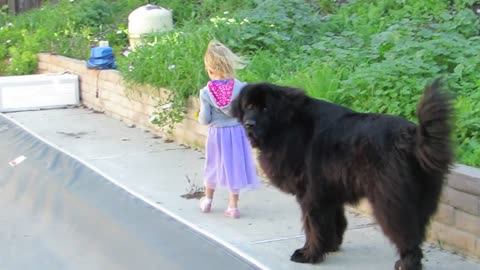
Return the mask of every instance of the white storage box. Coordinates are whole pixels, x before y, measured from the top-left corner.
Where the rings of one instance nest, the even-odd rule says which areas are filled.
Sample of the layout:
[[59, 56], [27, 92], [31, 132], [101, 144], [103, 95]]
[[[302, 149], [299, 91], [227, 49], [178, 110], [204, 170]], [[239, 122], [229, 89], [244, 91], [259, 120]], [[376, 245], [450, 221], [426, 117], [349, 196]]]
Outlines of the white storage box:
[[4, 77], [0, 77], [0, 112], [29, 110], [44, 109], [65, 107], [69, 105], [75, 105], [79, 104], [79, 80], [77, 75], [69, 74], [41, 74], [37, 75], [11, 76]]

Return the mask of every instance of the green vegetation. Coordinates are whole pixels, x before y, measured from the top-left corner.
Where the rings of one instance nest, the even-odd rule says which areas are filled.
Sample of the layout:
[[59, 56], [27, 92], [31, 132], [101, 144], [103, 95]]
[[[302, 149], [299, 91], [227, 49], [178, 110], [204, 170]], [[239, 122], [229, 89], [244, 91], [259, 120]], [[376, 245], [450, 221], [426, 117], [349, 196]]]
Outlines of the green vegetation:
[[[332, 101], [362, 111], [396, 114], [415, 120], [415, 107], [425, 84], [439, 77], [444, 78], [456, 99], [456, 133], [458, 162], [480, 167], [480, 76], [480, 59], [478, 55], [480, 48], [479, 3], [474, 0], [284, 0], [207, 0], [201, 1], [157, 0], [152, 2], [172, 10], [175, 22], [175, 31], [149, 36], [145, 44], [127, 57], [118, 55], [119, 67], [127, 81], [133, 84], [149, 84], [156, 87], [166, 87], [172, 90], [172, 110], [160, 111], [156, 121], [160, 125], [170, 124], [181, 119], [181, 111], [186, 97], [196, 94], [207, 81], [203, 65], [203, 54], [210, 39], [215, 38], [225, 43], [249, 61], [249, 65], [239, 73], [239, 78], [247, 82], [266, 81], [304, 88], [310, 95]], [[0, 65], [0, 74], [23, 74], [33, 72], [36, 66], [35, 52], [47, 51], [81, 59], [87, 59], [90, 45], [101, 39], [108, 39], [117, 53], [128, 46], [126, 26], [128, 13], [146, 2], [137, 0], [102, 1], [98, 0], [62, 1], [57, 5], [47, 5], [42, 9], [14, 17], [4, 16], [0, 18], [0, 44], [0, 57], [6, 65]]]

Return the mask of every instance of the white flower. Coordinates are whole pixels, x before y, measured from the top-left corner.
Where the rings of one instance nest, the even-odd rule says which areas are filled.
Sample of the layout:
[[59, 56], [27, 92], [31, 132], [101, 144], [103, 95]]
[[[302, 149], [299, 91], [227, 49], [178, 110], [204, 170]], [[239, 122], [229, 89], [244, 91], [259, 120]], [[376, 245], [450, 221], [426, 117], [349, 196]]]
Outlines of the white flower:
[[166, 104], [161, 106], [160, 109], [165, 110], [170, 109], [172, 107], [172, 103], [168, 103]]
[[122, 34], [124, 32], [121, 30], [119, 30], [115, 33], [118, 34]]
[[134, 66], [133, 65], [129, 65], [128, 70], [130, 71], [128, 72], [133, 72], [134, 68]]
[[229, 11], [225, 11], [224, 13], [225, 15], [229, 14]]
[[169, 65], [168, 68], [168, 70], [172, 70], [175, 69], [176, 66], [174, 65]]
[[6, 40], [5, 44], [7, 44], [11, 43], [11, 40]]
[[228, 19], [228, 22], [233, 23], [235, 22], [235, 19]]
[[13, 24], [10, 22], [8, 22], [7, 25], [9, 27], [13, 27]]
[[158, 116], [154, 115], [150, 117], [149, 121], [152, 123], [156, 120], [157, 120], [157, 117]]

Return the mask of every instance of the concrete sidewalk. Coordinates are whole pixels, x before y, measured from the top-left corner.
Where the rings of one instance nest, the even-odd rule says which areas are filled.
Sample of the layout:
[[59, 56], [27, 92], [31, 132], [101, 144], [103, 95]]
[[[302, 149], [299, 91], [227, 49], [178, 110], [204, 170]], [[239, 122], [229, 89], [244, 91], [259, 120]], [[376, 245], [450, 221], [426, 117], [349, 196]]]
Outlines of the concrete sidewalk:
[[[371, 219], [348, 212], [349, 225], [341, 251], [330, 255], [323, 263], [314, 266], [293, 263], [288, 260], [292, 252], [303, 245], [304, 239], [302, 234], [299, 209], [293, 197], [279, 192], [265, 181], [259, 190], [241, 194], [240, 206], [242, 217], [237, 220], [225, 218], [223, 212], [227, 203], [227, 192], [219, 189], [214, 200], [212, 213], [204, 214], [199, 211], [198, 200], [181, 197], [197, 186], [202, 186], [203, 153], [174, 143], [169, 143], [150, 133], [139, 129], [128, 127], [122, 122], [86, 109], [67, 109], [11, 113], [7, 115], [47, 141], [82, 160], [111, 178], [126, 189], [157, 205], [159, 209], [163, 209], [239, 252], [258, 261], [270, 269], [392, 269], [397, 257], [393, 248]], [[480, 269], [480, 262], [464, 258], [426, 244], [424, 248], [426, 269]]]

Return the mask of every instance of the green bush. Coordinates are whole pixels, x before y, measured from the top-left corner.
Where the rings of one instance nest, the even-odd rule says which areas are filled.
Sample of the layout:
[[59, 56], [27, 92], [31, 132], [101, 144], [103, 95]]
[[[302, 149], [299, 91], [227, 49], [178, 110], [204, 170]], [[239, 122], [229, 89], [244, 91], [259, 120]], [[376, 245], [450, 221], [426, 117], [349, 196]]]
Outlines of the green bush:
[[[84, 0], [76, 1], [62, 0], [57, 4], [47, 3], [40, 9], [34, 10], [15, 16], [4, 16], [0, 22], [0, 43], [5, 44], [7, 48], [0, 50], [0, 59], [8, 59], [5, 66], [0, 72], [10, 75], [16, 74], [20, 71], [24, 73], [32, 73], [36, 70], [35, 62], [29, 55], [41, 52], [50, 52], [80, 59], [88, 59], [90, 48], [101, 40], [108, 39], [112, 47], [118, 52], [127, 46], [127, 37], [126, 33], [127, 15], [135, 8], [142, 5], [145, 1], [135, 0], [111, 1], [93, 0]], [[15, 50], [9, 50], [12, 46]]]
[[135, 52], [128, 57], [129, 65], [121, 65], [120, 68], [126, 80], [139, 84], [147, 84], [158, 87], [164, 87], [175, 90], [179, 97], [186, 98], [191, 95], [196, 93], [201, 86], [207, 81], [207, 77], [204, 71], [203, 62], [203, 56], [210, 38], [209, 33], [205, 28], [200, 28], [196, 27], [195, 31], [174, 31], [150, 37], [143, 46], [136, 48]]
[[6, 73], [14, 75], [19, 75], [28, 74], [35, 70], [36, 70], [38, 63], [36, 55], [30, 51], [23, 51], [14, 47], [9, 49], [11, 57], [11, 60], [9, 64], [6, 69]]
[[188, 0], [180, 1], [182, 0], [153, 0], [152, 3], [168, 9], [172, 11], [174, 22], [177, 27], [182, 27], [185, 25], [202, 23], [216, 14], [230, 14], [235, 13], [240, 10], [246, 10], [255, 6], [255, 0], [225, 0], [221, 1], [215, 0], [204, 0], [200, 1]]
[[[480, 166], [480, 110], [480, 80], [478, 76], [480, 69], [480, 36], [479, 16], [471, 8], [476, 0], [382, 0], [352, 0], [348, 1], [326, 0], [246, 0], [206, 1], [157, 0], [151, 2], [172, 10], [175, 26], [173, 31], [147, 37], [144, 44], [127, 57], [117, 56], [119, 68], [129, 84], [145, 84], [172, 89], [172, 97], [160, 103], [155, 123], [172, 127], [174, 123], [181, 120], [185, 98], [197, 93], [208, 80], [203, 64], [203, 55], [209, 41], [216, 37], [250, 62], [244, 70], [239, 71], [239, 78], [247, 82], [266, 81], [304, 88], [309, 95], [329, 100], [362, 111], [401, 115], [416, 122], [415, 107], [426, 84], [439, 77], [445, 80], [455, 98], [456, 115], [454, 136], [457, 144], [457, 160], [468, 165]], [[49, 51], [76, 58], [87, 59], [90, 45], [102, 39], [109, 40], [116, 53], [128, 47], [127, 30], [127, 14], [146, 2], [138, 0], [104, 1], [95, 0], [62, 1], [57, 5], [48, 4], [42, 9], [16, 17], [4, 16], [0, 21], [0, 54], [5, 65], [0, 65], [0, 73], [12, 74], [29, 73], [35, 69], [34, 52]], [[160, 109], [167, 103], [173, 104], [168, 110]]]

